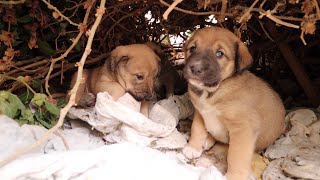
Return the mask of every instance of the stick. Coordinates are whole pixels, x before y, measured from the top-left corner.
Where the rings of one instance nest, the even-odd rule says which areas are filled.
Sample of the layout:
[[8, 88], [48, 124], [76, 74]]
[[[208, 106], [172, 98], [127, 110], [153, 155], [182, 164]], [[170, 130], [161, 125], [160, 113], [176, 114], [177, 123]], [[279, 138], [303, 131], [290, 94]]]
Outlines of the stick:
[[78, 27], [81, 25], [76, 23], [75, 23], [69, 18], [62, 14], [56, 7], [52, 5], [48, 2], [45, 0], [41, 0], [49, 7], [47, 8], [54, 10], [57, 14], [58, 12], [59, 16], [66, 20], [71, 24]]
[[166, 20], [168, 19], [168, 16], [173, 9], [180, 3], [184, 0], [174, 0], [174, 1], [168, 8], [164, 13], [163, 15], [163, 19]]
[[0, 4], [14, 5], [15, 4], [21, 4], [25, 2], [25, 0], [20, 0], [14, 1], [11, 0], [7, 1], [0, 1]]
[[71, 51], [76, 45], [82, 36], [85, 31], [87, 27], [88, 16], [89, 16], [92, 6], [94, 2], [93, 0], [88, 8], [87, 8], [86, 12], [85, 17], [82, 24], [79, 27], [80, 31], [77, 36], [73, 41], [73, 42], [69, 48], [60, 56], [57, 58], [51, 60], [51, 62], [49, 70], [45, 79], [45, 89], [47, 94], [51, 97], [51, 95], [49, 91], [49, 81], [51, 73], [56, 62], [61, 60], [68, 56], [68, 55]]
[[254, 2], [244, 14], [240, 17], [239, 22], [240, 23], [247, 17], [251, 14], [250, 13], [259, 0], [255, 0]]

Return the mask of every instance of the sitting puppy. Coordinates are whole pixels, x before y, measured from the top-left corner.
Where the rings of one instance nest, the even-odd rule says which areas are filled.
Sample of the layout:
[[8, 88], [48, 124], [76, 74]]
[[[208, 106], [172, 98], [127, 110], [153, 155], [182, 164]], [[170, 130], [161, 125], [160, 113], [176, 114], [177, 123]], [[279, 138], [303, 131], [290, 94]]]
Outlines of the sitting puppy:
[[[142, 101], [140, 112], [148, 117], [149, 101], [154, 95], [154, 83], [160, 71], [160, 59], [151, 48], [143, 44], [132, 44], [134, 45], [119, 46], [112, 51], [110, 57], [106, 62], [104, 66], [89, 70], [85, 69], [83, 72], [83, 78], [76, 94], [76, 104], [80, 102], [81, 97], [86, 93], [91, 93], [96, 94], [100, 92], [107, 92], [116, 100], [127, 92], [131, 94], [137, 101]], [[72, 76], [71, 87], [74, 85], [77, 77], [77, 72]]]
[[284, 120], [285, 110], [280, 98], [265, 82], [245, 69], [252, 63], [252, 58], [245, 44], [238, 39], [235, 35], [226, 29], [215, 27], [208, 27], [196, 31], [185, 44], [185, 51], [186, 65], [184, 71], [185, 76], [189, 83], [188, 90], [192, 102], [195, 107], [195, 112], [191, 129], [191, 136], [188, 143], [183, 150], [183, 154], [188, 158], [196, 158], [200, 156], [203, 150], [208, 150], [214, 145], [215, 141], [219, 141], [223, 143], [229, 144], [227, 161], [228, 166], [226, 176], [228, 180], [247, 180], [251, 174], [251, 162], [254, 151], [263, 150], [274, 142], [283, 132], [285, 128]]

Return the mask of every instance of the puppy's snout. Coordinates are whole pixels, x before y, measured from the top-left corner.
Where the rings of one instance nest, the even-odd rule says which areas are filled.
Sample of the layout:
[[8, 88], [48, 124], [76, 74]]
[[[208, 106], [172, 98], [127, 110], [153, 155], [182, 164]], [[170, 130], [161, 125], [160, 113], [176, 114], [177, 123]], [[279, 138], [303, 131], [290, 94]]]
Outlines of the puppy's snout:
[[208, 66], [205, 66], [205, 65], [201, 63], [197, 63], [197, 64], [190, 65], [190, 70], [192, 74], [199, 76], [199, 75], [203, 75], [208, 68]]
[[152, 93], [148, 93], [145, 97], [146, 100], [152, 100], [153, 96], [153, 94]]

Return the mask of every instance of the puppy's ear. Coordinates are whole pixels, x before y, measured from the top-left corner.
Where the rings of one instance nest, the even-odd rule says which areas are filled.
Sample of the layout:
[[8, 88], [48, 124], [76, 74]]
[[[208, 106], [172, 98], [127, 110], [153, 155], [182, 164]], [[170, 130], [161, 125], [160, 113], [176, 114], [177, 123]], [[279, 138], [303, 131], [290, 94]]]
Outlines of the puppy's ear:
[[112, 72], [116, 71], [119, 64], [122, 63], [127, 62], [129, 59], [129, 57], [124, 55], [120, 56], [111, 56], [109, 60], [110, 62], [110, 68]]
[[245, 70], [249, 68], [253, 61], [252, 57], [247, 47], [243, 42], [240, 41], [236, 43], [235, 48], [235, 68], [237, 74], [240, 74]]
[[149, 41], [148, 41], [144, 43], [146, 45], [154, 51], [159, 58], [159, 59], [157, 57], [157, 60], [159, 60], [163, 59], [165, 57], [165, 53], [163, 51], [160, 46], [159, 46], [153, 42]]
[[112, 51], [108, 60], [107, 61], [107, 62], [109, 65], [111, 71], [114, 72], [116, 71], [119, 64], [125, 62], [126, 62], [130, 59], [129, 58], [127, 55], [126, 48], [122, 47], [123, 46], [118, 46], [117, 48]]

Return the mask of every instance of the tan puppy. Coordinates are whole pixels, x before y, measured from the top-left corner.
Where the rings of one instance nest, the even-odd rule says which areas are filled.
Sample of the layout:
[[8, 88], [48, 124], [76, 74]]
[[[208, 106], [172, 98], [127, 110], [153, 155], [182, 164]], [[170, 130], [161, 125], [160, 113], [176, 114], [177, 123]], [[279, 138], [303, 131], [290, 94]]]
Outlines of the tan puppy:
[[[131, 94], [137, 101], [142, 101], [141, 108], [141, 112], [148, 117], [149, 100], [154, 96], [154, 83], [160, 71], [160, 59], [151, 48], [143, 44], [132, 44], [134, 45], [119, 46], [112, 51], [110, 57], [106, 62], [104, 66], [89, 70], [84, 70], [83, 74], [83, 78], [76, 95], [76, 103], [78, 103], [85, 93], [91, 92], [96, 95], [97, 93], [106, 91], [116, 100], [127, 92]], [[73, 76], [71, 83], [72, 88], [77, 77], [77, 72]]]
[[185, 75], [189, 83], [188, 89], [192, 102], [196, 109], [191, 129], [191, 136], [188, 143], [183, 150], [184, 155], [189, 158], [195, 158], [200, 156], [203, 150], [207, 150], [213, 146], [216, 140], [229, 145], [227, 161], [228, 165], [226, 176], [228, 180], [247, 180], [251, 173], [251, 161], [254, 151], [258, 151], [264, 149], [274, 142], [284, 130], [284, 122], [285, 110], [279, 96], [265, 82], [245, 69], [252, 63], [252, 58], [246, 46], [232, 33], [228, 30], [216, 27], [208, 27], [199, 30], [192, 35], [185, 45], [186, 60]]

